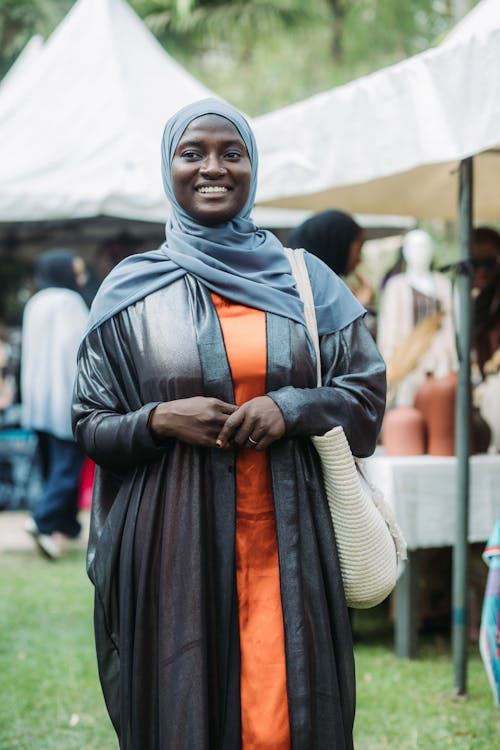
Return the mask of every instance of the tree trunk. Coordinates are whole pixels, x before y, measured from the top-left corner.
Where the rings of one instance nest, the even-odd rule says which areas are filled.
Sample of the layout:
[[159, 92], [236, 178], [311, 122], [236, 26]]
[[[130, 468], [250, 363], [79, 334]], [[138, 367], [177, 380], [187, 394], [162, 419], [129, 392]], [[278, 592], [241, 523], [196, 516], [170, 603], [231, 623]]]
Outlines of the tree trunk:
[[337, 63], [342, 63], [344, 55], [344, 25], [347, 8], [344, 0], [327, 0], [333, 16], [331, 26], [332, 30], [331, 49], [333, 60]]

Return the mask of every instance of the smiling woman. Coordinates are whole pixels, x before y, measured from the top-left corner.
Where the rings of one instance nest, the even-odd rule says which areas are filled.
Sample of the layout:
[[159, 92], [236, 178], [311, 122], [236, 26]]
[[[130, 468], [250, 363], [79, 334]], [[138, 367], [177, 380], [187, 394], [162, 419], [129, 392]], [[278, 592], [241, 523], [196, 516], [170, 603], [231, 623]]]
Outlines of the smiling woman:
[[179, 111], [166, 125], [162, 145], [162, 177], [172, 211], [166, 225], [166, 241], [158, 250], [125, 259], [103, 283], [93, 304], [89, 329], [81, 347], [73, 413], [75, 436], [97, 464], [87, 568], [96, 590], [95, 629], [100, 676], [106, 703], [123, 750], [325, 750], [351, 750], [355, 695], [351, 632], [332, 525], [322, 485], [320, 467], [309, 438], [341, 423], [356, 455], [373, 452], [385, 405], [385, 366], [363, 322], [363, 309], [335, 274], [313, 256], [306, 254], [318, 319], [324, 387], [316, 388], [315, 355], [305, 327], [302, 306], [284, 249], [275, 236], [256, 227], [251, 218], [256, 189], [258, 158], [253, 131], [240, 113], [218, 100], [203, 100]]

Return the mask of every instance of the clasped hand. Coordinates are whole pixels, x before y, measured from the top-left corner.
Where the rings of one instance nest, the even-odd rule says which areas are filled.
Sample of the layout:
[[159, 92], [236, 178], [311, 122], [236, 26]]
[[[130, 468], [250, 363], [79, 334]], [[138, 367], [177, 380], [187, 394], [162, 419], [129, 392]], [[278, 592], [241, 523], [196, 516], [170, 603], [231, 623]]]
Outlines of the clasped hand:
[[216, 447], [223, 448], [234, 445], [241, 447], [246, 445], [257, 450], [264, 450], [285, 434], [285, 423], [281, 411], [272, 399], [267, 396], [256, 397], [239, 407], [215, 398], [198, 396], [184, 399], [180, 399], [159, 404], [152, 415], [150, 427], [153, 434], [159, 437], [172, 437], [187, 443], [204, 447]]

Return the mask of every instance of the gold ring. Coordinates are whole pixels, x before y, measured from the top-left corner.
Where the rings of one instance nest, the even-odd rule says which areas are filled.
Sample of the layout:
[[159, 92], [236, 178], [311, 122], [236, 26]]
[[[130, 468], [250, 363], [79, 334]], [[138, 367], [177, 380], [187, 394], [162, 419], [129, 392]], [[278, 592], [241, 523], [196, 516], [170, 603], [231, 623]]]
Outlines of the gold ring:
[[251, 445], [256, 446], [258, 443], [258, 441], [256, 441], [249, 436], [248, 439], [248, 441]]

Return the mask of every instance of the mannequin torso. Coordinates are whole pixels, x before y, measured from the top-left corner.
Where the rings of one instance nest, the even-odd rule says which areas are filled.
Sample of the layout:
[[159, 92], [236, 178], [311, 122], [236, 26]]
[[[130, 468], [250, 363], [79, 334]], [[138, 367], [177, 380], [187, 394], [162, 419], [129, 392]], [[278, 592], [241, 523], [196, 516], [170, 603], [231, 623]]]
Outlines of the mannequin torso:
[[412, 405], [414, 394], [428, 372], [436, 372], [445, 373], [456, 368], [456, 352], [451, 309], [452, 305], [451, 284], [446, 277], [431, 270], [432, 260], [432, 242], [430, 236], [421, 230], [413, 230], [405, 236], [403, 248], [403, 254], [407, 267], [406, 271], [391, 278], [386, 286], [382, 297], [379, 317], [377, 343], [382, 354], [389, 363], [395, 352], [405, 343], [416, 325], [438, 313], [443, 313], [443, 317], [426, 350], [408, 376], [398, 383], [393, 390], [394, 402]]

